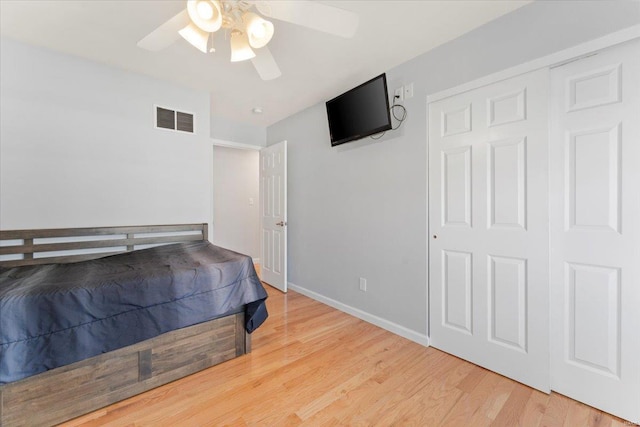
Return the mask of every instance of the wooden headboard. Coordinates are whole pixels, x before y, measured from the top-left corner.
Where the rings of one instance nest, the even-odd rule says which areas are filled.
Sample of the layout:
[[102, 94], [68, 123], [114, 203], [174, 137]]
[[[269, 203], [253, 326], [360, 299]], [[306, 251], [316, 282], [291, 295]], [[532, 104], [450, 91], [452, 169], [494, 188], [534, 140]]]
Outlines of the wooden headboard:
[[0, 230], [0, 266], [7, 267], [51, 263], [66, 263], [99, 258], [109, 255], [140, 249], [140, 246], [206, 240], [208, 239], [208, 223], [203, 223], [193, 224], [126, 226], [82, 228], [14, 230]]

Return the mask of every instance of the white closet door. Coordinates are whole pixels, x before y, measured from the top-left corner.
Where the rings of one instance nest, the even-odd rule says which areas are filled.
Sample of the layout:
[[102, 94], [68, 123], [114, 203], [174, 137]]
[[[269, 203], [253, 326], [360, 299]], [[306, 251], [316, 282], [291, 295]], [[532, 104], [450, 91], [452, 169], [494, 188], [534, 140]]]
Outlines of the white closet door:
[[578, 400], [635, 422], [640, 423], [640, 43], [635, 41], [553, 69], [551, 73], [551, 222], [552, 226], [551, 275], [551, 309], [552, 389]]
[[431, 103], [429, 107], [429, 142], [430, 314], [430, 338], [432, 346], [544, 391], [549, 392], [548, 307], [548, 113], [547, 104], [548, 70], [540, 70]]

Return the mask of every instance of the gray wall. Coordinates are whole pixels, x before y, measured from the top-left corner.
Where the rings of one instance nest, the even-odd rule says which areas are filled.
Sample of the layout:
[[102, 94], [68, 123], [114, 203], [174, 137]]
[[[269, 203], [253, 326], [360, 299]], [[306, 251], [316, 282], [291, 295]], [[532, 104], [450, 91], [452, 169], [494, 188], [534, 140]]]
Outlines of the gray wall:
[[[404, 102], [409, 116], [399, 131], [389, 132], [380, 142], [368, 139], [334, 148], [330, 146], [324, 103], [314, 106], [267, 128], [267, 144], [288, 140], [288, 167], [289, 279], [291, 283], [420, 334], [427, 334], [427, 149], [426, 96], [486, 75], [640, 23], [640, 2], [534, 2], [533, 3], [395, 68], [387, 72], [390, 93], [400, 84], [414, 82], [415, 97]], [[368, 279], [368, 291], [364, 293], [358, 290], [358, 277]]]
[[[252, 256], [255, 259], [260, 257], [259, 176], [259, 152], [255, 150], [246, 150], [214, 146], [213, 155], [213, 244]], [[252, 206], [249, 199], [253, 200]]]

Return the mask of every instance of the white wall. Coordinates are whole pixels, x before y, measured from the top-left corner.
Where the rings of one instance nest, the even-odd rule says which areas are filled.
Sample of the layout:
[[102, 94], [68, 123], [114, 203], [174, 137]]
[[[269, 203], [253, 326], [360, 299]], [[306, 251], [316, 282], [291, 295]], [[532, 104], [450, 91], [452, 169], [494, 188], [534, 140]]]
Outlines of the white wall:
[[[3, 39], [0, 48], [0, 229], [210, 222], [212, 215], [210, 119], [208, 93], [179, 88], [166, 83], [92, 62]], [[195, 113], [195, 135], [153, 129], [154, 103]]]
[[[409, 116], [400, 130], [389, 133], [379, 141], [368, 139], [331, 148], [324, 104], [318, 104], [267, 128], [268, 145], [286, 139], [289, 147], [288, 204], [289, 281], [295, 285], [394, 327], [399, 326], [422, 336], [427, 335], [427, 144], [426, 96], [480, 77], [566, 48], [640, 22], [640, 2], [590, 2], [573, 1], [569, 2], [535, 2], [393, 69], [387, 71], [390, 92], [401, 84], [413, 82], [415, 97], [404, 102]], [[368, 291], [364, 293], [358, 290], [358, 277], [368, 279]]]
[[[259, 152], [255, 150], [246, 150], [215, 146], [213, 152], [213, 244], [249, 255], [256, 259], [260, 257], [259, 210]], [[250, 199], [254, 201], [250, 206]]]
[[266, 146], [266, 127], [257, 126], [232, 120], [222, 116], [212, 114], [210, 118], [211, 124], [211, 137], [218, 140], [264, 147]]

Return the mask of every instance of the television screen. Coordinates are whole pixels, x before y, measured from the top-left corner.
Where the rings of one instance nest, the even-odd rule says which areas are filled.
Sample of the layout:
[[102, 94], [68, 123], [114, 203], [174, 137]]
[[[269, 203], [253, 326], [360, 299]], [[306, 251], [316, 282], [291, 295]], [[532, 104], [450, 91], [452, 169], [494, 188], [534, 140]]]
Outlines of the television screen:
[[358, 86], [331, 100], [326, 102], [327, 113], [331, 140], [331, 145], [334, 146], [392, 129], [387, 89], [386, 74], [383, 74]]

